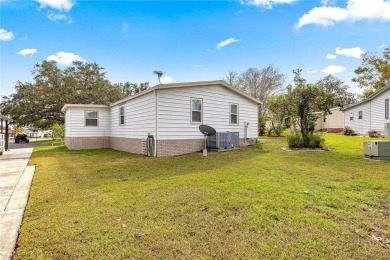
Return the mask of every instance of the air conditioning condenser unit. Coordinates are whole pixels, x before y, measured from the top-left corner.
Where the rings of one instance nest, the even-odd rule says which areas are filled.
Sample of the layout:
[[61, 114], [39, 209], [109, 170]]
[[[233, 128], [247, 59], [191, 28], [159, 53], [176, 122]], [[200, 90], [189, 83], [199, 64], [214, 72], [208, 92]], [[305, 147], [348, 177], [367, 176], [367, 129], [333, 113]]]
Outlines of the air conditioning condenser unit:
[[379, 160], [390, 160], [390, 141], [365, 141], [364, 144], [364, 153], [366, 158], [374, 159]]
[[239, 132], [218, 132], [213, 136], [209, 136], [207, 139], [207, 148], [221, 150], [238, 148], [239, 146]]

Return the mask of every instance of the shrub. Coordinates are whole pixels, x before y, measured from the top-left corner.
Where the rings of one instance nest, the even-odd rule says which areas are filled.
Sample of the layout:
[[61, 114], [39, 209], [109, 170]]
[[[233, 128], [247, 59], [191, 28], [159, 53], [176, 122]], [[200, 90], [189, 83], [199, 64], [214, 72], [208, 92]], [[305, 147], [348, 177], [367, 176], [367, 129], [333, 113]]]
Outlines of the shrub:
[[343, 135], [351, 135], [349, 136], [355, 135], [355, 134], [354, 130], [350, 127], [349, 126], [345, 126], [342, 132]]
[[324, 146], [325, 139], [320, 135], [318, 134], [310, 134], [309, 136], [310, 142], [309, 144], [310, 148], [323, 148]]
[[369, 137], [379, 137], [380, 133], [379, 132], [375, 130], [370, 130], [372, 131], [368, 131]]
[[292, 131], [291, 133], [287, 135], [287, 139], [288, 147], [293, 148], [299, 148], [303, 147], [303, 141], [301, 133], [300, 133], [296, 131]]
[[309, 147], [305, 147], [301, 133], [297, 131], [292, 131], [287, 137], [287, 139], [288, 147], [293, 148], [323, 148], [325, 140], [324, 139], [321, 135], [317, 134], [310, 134], [308, 135], [309, 141]]

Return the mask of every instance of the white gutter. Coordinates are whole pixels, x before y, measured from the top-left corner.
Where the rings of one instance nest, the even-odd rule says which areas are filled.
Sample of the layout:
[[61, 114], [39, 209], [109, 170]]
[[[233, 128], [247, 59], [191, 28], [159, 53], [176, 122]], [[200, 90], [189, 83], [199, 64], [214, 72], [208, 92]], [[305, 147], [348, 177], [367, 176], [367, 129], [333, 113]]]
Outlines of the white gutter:
[[158, 131], [158, 95], [157, 90], [159, 89], [155, 89], [154, 91], [155, 95], [155, 145], [154, 150], [155, 148], [154, 154], [156, 158], [157, 156], [157, 147]]

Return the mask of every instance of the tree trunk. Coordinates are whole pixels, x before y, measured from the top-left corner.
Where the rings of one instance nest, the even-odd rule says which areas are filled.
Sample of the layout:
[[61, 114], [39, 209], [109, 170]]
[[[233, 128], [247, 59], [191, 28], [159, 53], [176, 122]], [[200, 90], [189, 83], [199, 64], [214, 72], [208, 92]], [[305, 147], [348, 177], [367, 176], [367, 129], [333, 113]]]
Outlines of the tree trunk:
[[308, 108], [306, 107], [304, 107], [302, 112], [301, 115], [300, 121], [301, 125], [301, 131], [304, 147], [309, 147], [309, 141], [308, 132], [309, 134], [307, 122], [308, 118]]

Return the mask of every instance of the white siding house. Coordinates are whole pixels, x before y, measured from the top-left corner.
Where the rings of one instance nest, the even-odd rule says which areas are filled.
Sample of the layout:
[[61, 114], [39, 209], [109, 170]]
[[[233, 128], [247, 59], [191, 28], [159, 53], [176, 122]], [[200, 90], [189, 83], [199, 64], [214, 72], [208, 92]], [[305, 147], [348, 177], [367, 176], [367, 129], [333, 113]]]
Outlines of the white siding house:
[[[68, 147], [74, 147], [79, 148], [81, 144], [76, 139], [83, 139], [83, 144], [86, 148], [84, 149], [109, 148], [110, 125], [109, 106], [103, 105], [67, 104], [63, 109], [66, 107], [65, 120], [65, 145]], [[94, 140], [100, 140], [97, 142]]]
[[[219, 132], [239, 132], [240, 144], [250, 144], [257, 143], [258, 101], [244, 93], [235, 89], [223, 81], [210, 81], [206, 82], [199, 82], [159, 85], [114, 103], [108, 106], [100, 105], [79, 105], [67, 104], [61, 109], [65, 114], [65, 144], [70, 149], [109, 148], [141, 154], [145, 153], [146, 140], [148, 135], [153, 135], [155, 142], [155, 156], [166, 156], [182, 154], [198, 151], [202, 149], [204, 144], [204, 138], [199, 129], [199, 125], [203, 124], [211, 126]], [[95, 119], [87, 119], [87, 116], [92, 117], [98, 115], [98, 126], [87, 126], [85, 121], [90, 120], [89, 124], [96, 124]], [[87, 114], [94, 111], [98, 113]], [[245, 126], [245, 122], [250, 124]]]
[[384, 134], [385, 128], [385, 124], [390, 124], [389, 111], [390, 89], [390, 84], [389, 84], [362, 101], [348, 106], [343, 109], [344, 113], [344, 122], [345, 126], [351, 127], [357, 134], [362, 135], [368, 135], [368, 131], [374, 130]]

